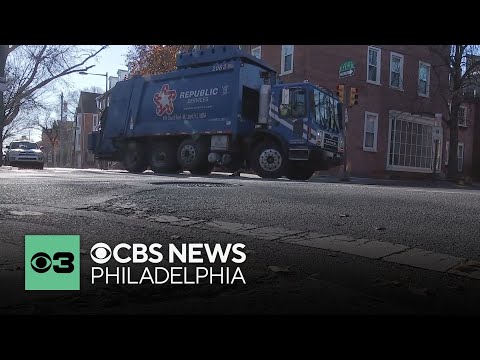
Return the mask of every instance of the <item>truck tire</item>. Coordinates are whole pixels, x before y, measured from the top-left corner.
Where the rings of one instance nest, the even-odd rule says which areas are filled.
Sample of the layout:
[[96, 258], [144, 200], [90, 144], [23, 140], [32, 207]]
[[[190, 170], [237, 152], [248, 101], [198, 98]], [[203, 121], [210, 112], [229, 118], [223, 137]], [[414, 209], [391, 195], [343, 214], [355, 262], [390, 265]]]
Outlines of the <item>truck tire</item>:
[[313, 167], [314, 166], [311, 166], [310, 162], [304, 161], [290, 161], [289, 164], [287, 171], [287, 178], [291, 180], [307, 180], [313, 175], [315, 171]]
[[177, 149], [174, 143], [166, 142], [157, 142], [152, 145], [150, 153], [150, 157], [149, 162], [151, 170], [155, 173], [168, 173], [177, 172], [179, 169], [179, 165], [177, 161], [177, 157], [176, 153]]
[[177, 157], [178, 163], [183, 170], [189, 171], [193, 174], [199, 174], [199, 172], [203, 175], [208, 174], [209, 169], [213, 169], [208, 161], [209, 141], [205, 139], [200, 138], [199, 140], [187, 139], [183, 140], [178, 148], [177, 153]]
[[128, 144], [124, 150], [123, 161], [124, 168], [131, 173], [142, 173], [148, 168], [148, 164], [146, 159], [144, 147], [137, 143], [133, 142]]
[[287, 162], [287, 160], [281, 147], [272, 141], [266, 141], [258, 144], [253, 150], [251, 164], [257, 175], [263, 178], [281, 178], [285, 173]]

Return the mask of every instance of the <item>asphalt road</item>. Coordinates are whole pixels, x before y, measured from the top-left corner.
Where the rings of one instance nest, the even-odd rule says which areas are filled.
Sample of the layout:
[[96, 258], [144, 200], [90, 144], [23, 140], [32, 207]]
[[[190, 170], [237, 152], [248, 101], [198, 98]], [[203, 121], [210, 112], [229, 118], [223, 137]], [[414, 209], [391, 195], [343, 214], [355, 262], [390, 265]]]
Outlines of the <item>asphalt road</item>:
[[[479, 313], [480, 285], [480, 249], [478, 245], [480, 230], [480, 191], [473, 189], [452, 189], [364, 185], [315, 181], [264, 180], [252, 175], [236, 177], [215, 173], [207, 177], [192, 177], [188, 173], [172, 176], [159, 176], [149, 172], [139, 175], [117, 171], [57, 169], [34, 170], [0, 167], [0, 278], [0, 291], [6, 295], [0, 301], [0, 313], [269, 313], [371, 314], [398, 313]], [[91, 284], [91, 267], [95, 265], [89, 255], [90, 248], [99, 241], [113, 246], [118, 243], [203, 243], [214, 244], [242, 243], [246, 245], [248, 260], [240, 264], [246, 283], [189, 285], [121, 285]], [[25, 234], [79, 234], [81, 238], [81, 291], [24, 291], [24, 238]], [[142, 271], [143, 266], [136, 264], [132, 271]]]

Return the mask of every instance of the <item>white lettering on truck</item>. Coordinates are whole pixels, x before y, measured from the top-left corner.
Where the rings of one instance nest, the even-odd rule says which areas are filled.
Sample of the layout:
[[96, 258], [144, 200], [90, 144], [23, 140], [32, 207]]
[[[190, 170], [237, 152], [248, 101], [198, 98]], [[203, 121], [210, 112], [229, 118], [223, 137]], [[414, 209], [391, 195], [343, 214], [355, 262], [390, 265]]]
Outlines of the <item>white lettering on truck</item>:
[[211, 89], [192, 90], [188, 91], [184, 91], [180, 93], [180, 97], [181, 99], [196, 98], [201, 97], [214, 96], [218, 94], [219, 89], [217, 88], [209, 88]]

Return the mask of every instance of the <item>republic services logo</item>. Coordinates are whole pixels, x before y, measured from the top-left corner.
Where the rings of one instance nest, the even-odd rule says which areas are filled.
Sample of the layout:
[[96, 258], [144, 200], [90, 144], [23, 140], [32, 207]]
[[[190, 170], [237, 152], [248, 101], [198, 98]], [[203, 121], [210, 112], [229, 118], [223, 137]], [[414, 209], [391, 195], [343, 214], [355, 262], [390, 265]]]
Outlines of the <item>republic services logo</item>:
[[169, 115], [173, 113], [174, 109], [174, 106], [173, 102], [177, 95], [176, 90], [169, 90], [169, 84], [164, 84], [160, 92], [154, 94], [153, 100], [156, 106], [156, 113], [159, 117], [165, 113]]

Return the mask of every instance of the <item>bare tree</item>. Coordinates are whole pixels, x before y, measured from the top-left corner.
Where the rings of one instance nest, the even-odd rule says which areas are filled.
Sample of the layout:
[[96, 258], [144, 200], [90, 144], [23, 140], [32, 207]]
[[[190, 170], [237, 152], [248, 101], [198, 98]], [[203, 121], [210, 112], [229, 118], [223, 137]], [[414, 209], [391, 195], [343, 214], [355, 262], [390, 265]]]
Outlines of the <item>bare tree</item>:
[[95, 93], [102, 94], [106, 91], [105, 90], [97, 86], [91, 86], [83, 89], [82, 91], [86, 92], [90, 92]]
[[444, 101], [448, 116], [443, 118], [449, 130], [449, 142], [450, 146], [449, 151], [447, 177], [451, 179], [458, 179], [458, 129], [461, 105], [470, 97], [473, 95], [474, 91], [480, 89], [480, 58], [479, 53], [480, 47], [477, 45], [437, 45], [431, 46], [431, 50], [436, 56], [437, 63], [432, 65], [433, 73], [438, 76], [438, 69], [447, 69], [449, 78], [449, 86], [442, 93], [442, 98]]
[[27, 113], [21, 112], [17, 118], [9, 124], [5, 126], [1, 135], [1, 143], [3, 143], [7, 140], [16, 137], [30, 129], [34, 128], [36, 123], [35, 116], [34, 112]]
[[0, 77], [6, 77], [7, 90], [0, 94], [0, 133], [3, 133], [4, 127], [12, 123], [21, 110], [30, 110], [36, 108], [39, 104], [43, 95], [54, 81], [70, 74], [88, 70], [95, 65], [86, 65], [88, 61], [96, 57], [107, 46], [102, 46], [94, 50], [87, 50], [78, 46], [68, 45], [0, 45]]

